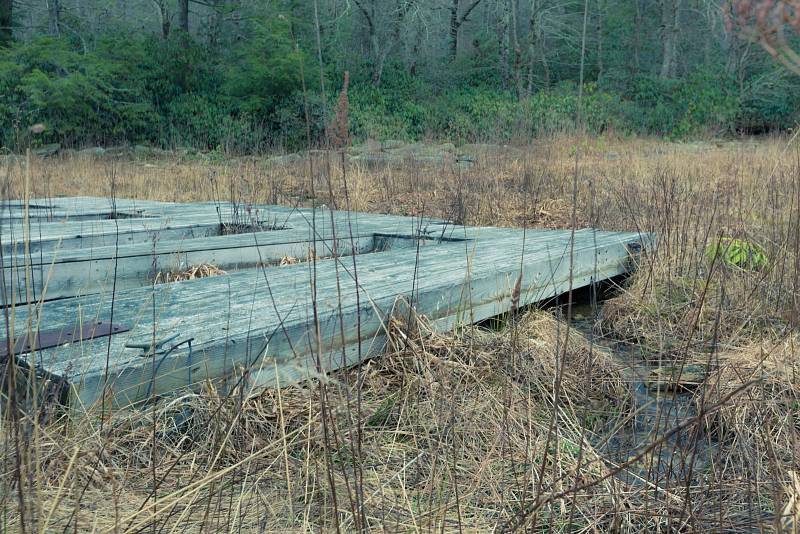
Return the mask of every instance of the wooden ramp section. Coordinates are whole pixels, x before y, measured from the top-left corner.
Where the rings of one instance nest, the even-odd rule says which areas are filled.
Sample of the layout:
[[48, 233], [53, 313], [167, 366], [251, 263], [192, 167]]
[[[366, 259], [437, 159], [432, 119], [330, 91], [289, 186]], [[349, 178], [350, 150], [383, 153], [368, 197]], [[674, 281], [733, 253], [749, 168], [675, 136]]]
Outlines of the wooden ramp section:
[[[247, 392], [287, 384], [349, 365], [380, 352], [385, 346], [389, 318], [413, 308], [441, 330], [486, 319], [511, 310], [515, 286], [519, 280], [519, 307], [567, 292], [571, 284], [576, 289], [635, 269], [637, 255], [655, 245], [652, 235], [585, 229], [570, 231], [465, 227], [434, 219], [270, 206], [239, 206], [227, 203], [181, 204], [88, 198], [32, 200], [26, 217], [22, 204], [5, 205], [2, 212], [3, 303], [14, 346], [6, 339], [0, 356], [13, 350], [24, 365], [51, 381], [67, 384], [73, 403], [88, 409], [104, 397], [118, 407], [214, 380], [220, 388], [243, 379]], [[167, 272], [186, 270], [201, 264], [213, 264], [225, 274], [168, 283], [155, 283]]]

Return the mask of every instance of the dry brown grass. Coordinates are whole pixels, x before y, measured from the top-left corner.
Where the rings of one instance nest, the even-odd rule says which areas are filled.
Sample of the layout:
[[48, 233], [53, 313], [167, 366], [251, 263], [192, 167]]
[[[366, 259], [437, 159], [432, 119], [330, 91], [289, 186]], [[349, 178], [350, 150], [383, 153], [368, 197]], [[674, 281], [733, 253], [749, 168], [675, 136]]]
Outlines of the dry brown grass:
[[[797, 462], [800, 452], [800, 339], [794, 334], [777, 341], [763, 342], [721, 353], [715, 358], [716, 368], [706, 380], [704, 390], [697, 400], [700, 405], [711, 405], [738, 390], [742, 391], [704, 422], [719, 444], [719, 462], [708, 475], [710, 482], [718, 485], [724, 494], [722, 498], [739, 506], [756, 503], [765, 508], [759, 509], [769, 527], [794, 532], [799, 528], [797, 498]], [[767, 500], [766, 495], [772, 497], [772, 504]]]
[[[348, 500], [353, 498], [357, 458], [363, 480], [363, 501], [370, 529], [435, 530], [454, 528], [460, 522], [476, 530], [490, 529], [513, 518], [515, 511], [534, 502], [537, 493], [559, 494], [577, 483], [591, 487], [542, 505], [540, 523], [561, 528], [571, 515], [578, 523], [590, 520], [599, 527], [638, 521], [622, 504], [625, 498], [608, 475], [608, 468], [591, 444], [592, 434], [581, 425], [578, 404], [584, 377], [601, 368], [588, 395], [599, 406], [625, 407], [629, 392], [618, 365], [607, 351], [593, 349], [587, 340], [543, 312], [522, 318], [515, 327], [498, 334], [473, 328], [456, 336], [438, 336], [419, 323], [416, 331], [403, 331], [401, 348], [366, 363], [361, 369], [336, 372], [326, 385], [332, 412], [324, 411], [319, 387], [291, 387], [244, 399], [221, 399], [213, 389], [173, 399], [151, 410], [117, 412], [106, 420], [104, 430], [91, 418], [58, 421], [42, 428], [37, 455], [42, 459], [34, 476], [42, 485], [32, 488], [42, 531], [60, 530], [73, 523], [84, 531], [134, 531], [141, 526], [211, 531], [236, 525], [246, 531], [333, 528], [337, 519], [342, 529], [352, 530], [354, 520]], [[560, 357], [567, 360], [563, 403], [557, 417], [558, 437], [547, 441], [554, 381]], [[324, 482], [326, 457], [334, 461], [334, 490]], [[156, 501], [150, 497], [154, 473], [159, 481]], [[360, 415], [354, 412], [357, 385], [361, 388]], [[339, 515], [334, 514], [331, 498], [335, 490], [339, 500]], [[356, 448], [354, 428], [361, 428], [362, 442]]]
[[215, 265], [211, 264], [198, 264], [183, 269], [157, 272], [154, 281], [155, 284], [167, 283], [224, 275], [228, 273]]
[[[8, 529], [18, 529], [14, 492], [19, 479], [41, 530], [118, 531], [322, 530], [363, 528], [400, 531], [487, 530], [517, 523], [555, 531], [774, 531], [796, 514], [799, 491], [796, 475], [798, 404], [796, 329], [800, 298], [800, 152], [785, 139], [715, 143], [675, 144], [651, 140], [557, 138], [523, 149], [481, 152], [472, 168], [416, 162], [380, 167], [349, 165], [344, 175], [336, 159], [315, 154], [313, 183], [308, 177], [308, 162], [276, 167], [257, 157], [223, 161], [62, 159], [35, 161], [33, 196], [96, 194], [175, 201], [214, 200], [301, 205], [316, 203], [357, 210], [445, 217], [469, 224], [570, 228], [574, 203], [577, 225], [657, 232], [660, 243], [622, 293], [605, 304], [596, 328], [610, 337], [639, 343], [647, 359], [709, 364], [710, 374], [696, 389], [696, 405], [709, 412], [687, 430], [716, 451], [710, 463], [686, 479], [651, 473], [634, 482], [614, 475], [629, 468], [601, 454], [601, 444], [636, 416], [630, 375], [616, 356], [545, 313], [532, 314], [495, 333], [471, 328], [445, 336], [400, 327], [395, 333], [395, 350], [356, 369], [338, 372], [322, 382], [267, 392], [256, 398], [222, 397], [211, 388], [145, 409], [116, 413], [102, 425], [90, 418], [49, 423], [24, 422], [31, 449], [23, 450], [22, 473], [14, 473], [13, 453], [4, 461], [4, 509], [10, 511]], [[705, 248], [721, 235], [750, 240], [766, 248], [770, 266], [756, 273], [709, 264]], [[22, 175], [20, 166], [11, 169], [6, 196], [20, 198]], [[580, 169], [573, 198], [575, 146], [580, 146]], [[9, 422], [1, 433], [10, 444]]]
[[714, 430], [720, 433], [722, 441], [737, 458], [731, 458], [731, 464], [751, 473], [756, 473], [763, 467], [768, 470], [779, 469], [781, 474], [798, 468], [795, 464], [800, 445], [798, 441], [798, 411], [800, 404], [800, 342], [797, 334], [776, 342], [759, 343], [718, 355], [719, 366], [707, 379], [707, 387], [702, 402], [713, 403], [727, 394], [748, 383], [754, 384], [718, 412], [713, 422]]
[[717, 266], [713, 273], [700, 276], [677, 276], [666, 273], [663, 266], [654, 265], [651, 277], [635, 277], [623, 293], [604, 303], [599, 324], [603, 332], [616, 338], [637, 344], [647, 359], [658, 361], [702, 359], [702, 354], [725, 348], [750, 345], [754, 339], [777, 339], [792, 327], [792, 296], [773, 294], [773, 291], [759, 290], [768, 284], [764, 279], [770, 273], [741, 271]]

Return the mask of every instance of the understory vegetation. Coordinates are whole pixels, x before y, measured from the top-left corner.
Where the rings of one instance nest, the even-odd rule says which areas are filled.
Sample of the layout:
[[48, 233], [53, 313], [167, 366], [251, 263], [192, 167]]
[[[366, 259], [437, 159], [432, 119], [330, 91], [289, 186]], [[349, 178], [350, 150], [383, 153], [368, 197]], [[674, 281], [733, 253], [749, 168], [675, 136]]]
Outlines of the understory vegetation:
[[[596, 227], [657, 233], [659, 248], [642, 258], [632, 279], [611, 289], [609, 301], [531, 309], [492, 325], [467, 326], [447, 335], [431, 332], [423, 316], [390, 323], [388, 352], [352, 369], [249, 398], [239, 390], [222, 394], [213, 385], [139, 409], [118, 411], [102, 421], [55, 412], [45, 421], [28, 414], [15, 423], [4, 419], [5, 467], [3, 508], [8, 529], [19, 529], [23, 507], [26, 520], [41, 530], [116, 531], [169, 530], [202, 531], [432, 530], [638, 531], [792, 531], [800, 517], [800, 485], [796, 473], [800, 345], [797, 333], [800, 225], [800, 152], [792, 139], [676, 144], [658, 141], [562, 136], [522, 149], [485, 145], [473, 148], [473, 166], [413, 158], [379, 163], [342, 160], [336, 153], [314, 152], [295, 162], [251, 157], [212, 160], [173, 156], [148, 158], [69, 156], [30, 161], [31, 196], [101, 194], [174, 201], [207, 200], [332, 207], [451, 218], [469, 224], [548, 228]], [[10, 157], [3, 168], [9, 197], [20, 198], [25, 186], [26, 160]], [[731, 252], [715, 253], [723, 243], [746, 243], [760, 254], [758, 264], [739, 262]], [[309, 178], [307, 156], [320, 171]], [[14, 450], [15, 438], [29, 445]]]
[[[56, 143], [77, 148], [90, 145], [147, 144], [164, 148], [187, 148], [242, 153], [297, 149], [306, 145], [306, 127], [299, 69], [301, 61], [313, 73], [308, 54], [293, 49], [286, 28], [246, 44], [231, 58], [216, 57], [202, 45], [149, 38], [121, 41], [105, 36], [90, 53], [79, 49], [67, 40], [44, 37], [0, 52], [0, 144], [12, 149]], [[349, 89], [350, 121], [354, 138], [416, 140], [439, 137], [461, 143], [489, 141], [520, 144], [534, 137], [575, 132], [578, 96], [577, 82], [568, 79], [542, 88], [524, 99], [492, 83], [439, 84], [410, 76], [399, 65], [388, 69], [379, 88], [356, 76]], [[723, 71], [705, 68], [680, 79], [666, 80], [645, 73], [620, 80], [603, 79], [585, 83], [582, 108], [584, 125], [588, 132], [668, 136], [676, 140], [785, 130], [795, 125], [800, 104], [800, 84], [779, 71], [764, 74], [773, 80], [767, 84], [752, 82], [745, 91], [738, 90], [735, 79]], [[332, 106], [314, 91], [309, 98], [311, 128], [316, 141], [324, 134], [324, 111]], [[46, 131], [31, 139], [26, 129], [37, 122], [45, 125]], [[331, 72], [333, 95], [341, 88], [341, 76]]]
[[[726, 29], [721, 2], [691, 8], [673, 0], [653, 2], [605, 0], [586, 4], [592, 26], [582, 39], [583, 9], [579, 2], [489, 0], [440, 6], [397, 0], [391, 8], [366, 0], [353, 3], [328, 0], [314, 4], [290, 1], [246, 4], [220, 1], [193, 4], [181, 26], [172, 28], [176, 13], [168, 0], [95, 10], [58, 0], [46, 11], [36, 2], [21, 2], [14, 12], [21, 20], [10, 36], [0, 34], [0, 148], [17, 152], [54, 143], [71, 148], [136, 144], [239, 154], [270, 151], [290, 151], [324, 144], [328, 117], [348, 72], [351, 134], [357, 139], [448, 140], [455, 143], [492, 142], [527, 144], [534, 137], [577, 132], [578, 94], [581, 90], [581, 128], [595, 134], [647, 135], [691, 139], [785, 131], [795, 126], [800, 106], [800, 80], [772, 61], [758, 45], [740, 37], [741, 28]], [[663, 17], [676, 17], [666, 27]]]

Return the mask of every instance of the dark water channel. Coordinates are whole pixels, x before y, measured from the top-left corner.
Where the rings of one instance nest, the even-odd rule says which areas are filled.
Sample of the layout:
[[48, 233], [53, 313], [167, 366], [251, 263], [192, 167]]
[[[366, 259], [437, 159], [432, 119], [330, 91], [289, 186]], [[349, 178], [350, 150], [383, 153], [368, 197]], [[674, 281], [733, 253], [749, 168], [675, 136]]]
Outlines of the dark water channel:
[[[602, 335], [597, 327], [604, 300], [614, 295], [614, 283], [604, 287], [573, 292], [571, 326], [600, 348], [608, 350], [623, 367], [623, 375], [630, 388], [633, 405], [626, 411], [629, 415], [596, 430], [591, 440], [595, 448], [606, 458], [609, 468], [623, 467], [616, 475], [619, 480], [677, 496], [681, 491], [700, 478], [710, 468], [715, 450], [714, 438], [704, 430], [703, 421], [696, 421], [701, 393], [698, 387], [682, 385], [672, 380], [658, 379], [660, 370], [680, 368], [680, 362], [668, 361], [653, 363], [652, 356], [645, 359], [638, 345]], [[568, 314], [563, 296], [548, 307], [563, 318]]]

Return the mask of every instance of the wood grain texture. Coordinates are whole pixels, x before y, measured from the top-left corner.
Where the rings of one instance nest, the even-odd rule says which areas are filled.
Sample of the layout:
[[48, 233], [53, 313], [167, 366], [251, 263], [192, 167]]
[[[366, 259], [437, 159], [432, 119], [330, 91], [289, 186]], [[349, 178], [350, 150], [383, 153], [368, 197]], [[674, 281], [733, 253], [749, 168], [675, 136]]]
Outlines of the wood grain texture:
[[[40, 292], [46, 281], [56, 296], [77, 296], [17, 307], [13, 329], [71, 327], [77, 322], [111, 319], [113, 301], [113, 321], [131, 327], [130, 332], [102, 339], [38, 351], [34, 360], [42, 371], [69, 380], [75, 405], [88, 408], [106, 392], [116, 405], [125, 405], [214, 379], [222, 388], [243, 375], [251, 392], [280, 383], [284, 385], [355, 363], [384, 349], [387, 323], [399, 299], [429, 319], [437, 329], [448, 330], [459, 324], [476, 322], [511, 310], [514, 288], [521, 276], [518, 306], [528, 305], [632, 270], [636, 253], [655, 246], [653, 235], [594, 230], [527, 230], [456, 226], [443, 221], [380, 215], [262, 206], [258, 209], [282, 222], [283, 230], [224, 236], [182, 237], [160, 233], [155, 244], [98, 245], [97, 239], [125, 222], [125, 236], [152, 231], [131, 220], [93, 220], [75, 248], [51, 247], [59, 224], [70, 237], [76, 223], [43, 223], [42, 239], [51, 241], [49, 252], [40, 247], [29, 259], [15, 254], [5, 259], [4, 275], [18, 302], [23, 301], [26, 264]], [[151, 217], [152, 228], [165, 228], [165, 219], [179, 221], [183, 228], [199, 228], [221, 208], [214, 204], [149, 205], [141, 209]], [[153, 267], [183, 265], [210, 262], [227, 267], [228, 275], [157, 285], [152, 284]], [[129, 345], [147, 346], [154, 340], [170, 339], [156, 354]], [[282, 266], [275, 264], [284, 255], [317, 260]], [[99, 213], [101, 200], [83, 200], [79, 210], [92, 205]], [[318, 311], [320, 337], [314, 334], [314, 302]], [[116, 294], [111, 295], [114, 267], [117, 273]], [[10, 233], [3, 232], [4, 246], [13, 240]]]

